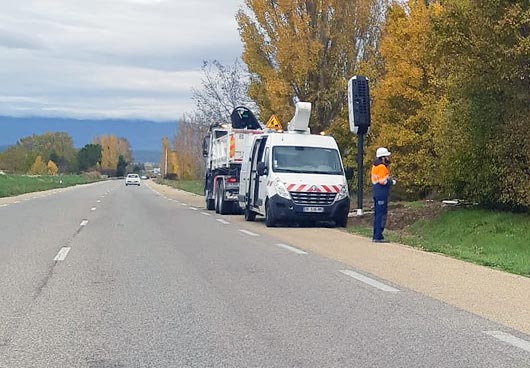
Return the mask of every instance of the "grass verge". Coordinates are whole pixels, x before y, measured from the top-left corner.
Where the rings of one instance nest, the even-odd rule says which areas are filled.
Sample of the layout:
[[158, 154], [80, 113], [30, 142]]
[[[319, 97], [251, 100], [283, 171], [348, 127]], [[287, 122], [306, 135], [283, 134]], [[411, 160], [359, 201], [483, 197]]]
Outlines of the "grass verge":
[[204, 180], [175, 180], [157, 179], [156, 182], [160, 184], [166, 185], [182, 190], [196, 194], [200, 195], [204, 195]]
[[26, 193], [34, 192], [66, 187], [98, 181], [99, 179], [92, 176], [78, 175], [39, 176], [33, 176], [5, 174], [0, 175], [0, 197], [6, 197], [18, 195]]
[[[401, 230], [391, 231], [385, 230], [385, 237], [391, 241], [416, 247], [427, 251], [440, 253], [463, 260], [529, 277], [530, 273], [530, 215], [475, 209], [457, 209], [444, 212], [436, 218], [427, 220], [421, 220]], [[348, 228], [350, 232], [365, 236], [371, 236], [372, 229], [365, 226], [357, 226]]]

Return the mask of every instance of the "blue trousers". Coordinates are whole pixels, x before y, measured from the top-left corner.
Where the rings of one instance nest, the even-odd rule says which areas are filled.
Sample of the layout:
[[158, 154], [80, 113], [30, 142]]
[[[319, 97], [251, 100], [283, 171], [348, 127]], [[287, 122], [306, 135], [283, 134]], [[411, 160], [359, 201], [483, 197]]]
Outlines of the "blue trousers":
[[383, 197], [373, 197], [374, 201], [374, 211], [375, 209], [373, 228], [373, 240], [384, 240], [383, 233], [386, 223], [387, 218], [388, 202], [388, 195]]

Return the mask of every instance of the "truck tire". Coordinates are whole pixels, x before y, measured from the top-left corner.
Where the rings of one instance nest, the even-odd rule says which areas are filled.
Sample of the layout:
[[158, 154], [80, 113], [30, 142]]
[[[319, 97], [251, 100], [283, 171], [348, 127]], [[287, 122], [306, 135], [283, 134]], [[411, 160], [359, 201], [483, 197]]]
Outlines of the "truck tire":
[[267, 227], [275, 227], [277, 221], [275, 217], [272, 209], [267, 200], [266, 205], [266, 210], [265, 223]]
[[220, 198], [219, 194], [220, 190], [220, 186], [218, 184], [217, 186], [214, 197], [214, 208], [216, 213], [219, 213], [220, 205]]
[[209, 194], [209, 191], [206, 191], [205, 194], [205, 206], [207, 210], [214, 210], [215, 208], [215, 199], [210, 199], [208, 198]]
[[245, 221], [249, 221], [250, 222], [255, 221], [256, 215], [256, 213], [255, 212], [251, 210], [247, 207], [244, 211], [244, 215]]
[[232, 207], [232, 202], [229, 202], [225, 201], [225, 193], [224, 184], [222, 187], [220, 184], [219, 193], [220, 200], [219, 205], [219, 213], [223, 215], [230, 214], [233, 206]]

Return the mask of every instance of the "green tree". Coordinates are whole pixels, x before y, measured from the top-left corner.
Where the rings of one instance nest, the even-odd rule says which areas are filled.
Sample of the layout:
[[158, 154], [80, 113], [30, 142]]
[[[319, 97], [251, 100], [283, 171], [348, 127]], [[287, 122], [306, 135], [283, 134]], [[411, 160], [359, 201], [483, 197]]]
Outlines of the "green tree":
[[437, 42], [433, 50], [438, 58], [449, 70], [446, 119], [442, 130], [447, 134], [439, 136], [442, 143], [440, 150], [443, 178], [451, 194], [462, 197], [493, 207], [520, 208], [530, 208], [530, 124], [530, 11], [530, 3], [503, 0], [492, 2], [473, 0], [451, 0], [444, 2], [444, 12], [434, 27]]
[[34, 135], [22, 138], [17, 144], [22, 147], [25, 151], [41, 156], [45, 162], [52, 160], [57, 164], [60, 172], [73, 172], [76, 168], [76, 151], [74, 147], [72, 138], [65, 132], [49, 132], [41, 135]]
[[126, 170], [126, 168], [128, 164], [123, 155], [119, 155], [118, 160], [116, 171], [116, 176], [120, 177], [125, 176]]
[[98, 163], [101, 163], [102, 156], [101, 147], [99, 144], [87, 144], [77, 152], [77, 157], [80, 171], [87, 171], [96, 167]]

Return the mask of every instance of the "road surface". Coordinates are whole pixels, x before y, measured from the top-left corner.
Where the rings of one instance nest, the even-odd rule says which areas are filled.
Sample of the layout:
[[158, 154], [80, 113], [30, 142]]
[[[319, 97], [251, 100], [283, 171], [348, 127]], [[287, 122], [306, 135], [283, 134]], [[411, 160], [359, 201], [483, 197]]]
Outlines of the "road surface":
[[111, 181], [65, 190], [28, 195], [0, 203], [0, 367], [386, 367], [493, 367], [530, 368], [530, 339], [527, 335], [339, 262], [278, 240], [270, 231], [260, 232], [260, 223], [251, 227], [181, 200], [165, 197], [146, 187], [126, 187], [122, 181]]

